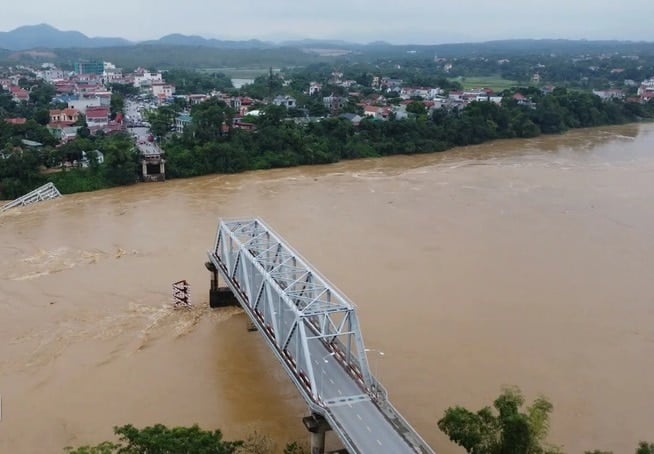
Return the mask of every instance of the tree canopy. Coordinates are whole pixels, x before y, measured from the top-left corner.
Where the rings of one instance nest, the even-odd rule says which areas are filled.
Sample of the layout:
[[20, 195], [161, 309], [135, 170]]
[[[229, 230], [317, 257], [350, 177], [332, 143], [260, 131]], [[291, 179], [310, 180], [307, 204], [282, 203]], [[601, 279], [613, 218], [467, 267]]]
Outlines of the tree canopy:
[[506, 388], [494, 402], [494, 410], [489, 407], [485, 407], [475, 413], [460, 406], [448, 408], [443, 417], [438, 422], [438, 426], [452, 441], [461, 446], [469, 453], [474, 454], [553, 454], [562, 452], [558, 448], [547, 444], [546, 439], [549, 428], [549, 418], [554, 406], [544, 397], [540, 397], [524, 410], [521, 409], [525, 402], [520, 390], [516, 388]]

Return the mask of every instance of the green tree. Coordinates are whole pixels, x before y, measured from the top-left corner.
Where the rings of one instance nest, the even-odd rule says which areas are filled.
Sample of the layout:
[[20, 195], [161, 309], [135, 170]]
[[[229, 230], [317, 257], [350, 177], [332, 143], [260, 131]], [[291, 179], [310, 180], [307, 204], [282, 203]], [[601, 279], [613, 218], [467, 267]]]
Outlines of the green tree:
[[495, 413], [490, 407], [486, 407], [474, 413], [460, 406], [451, 407], [446, 410], [443, 418], [438, 421], [438, 426], [452, 441], [461, 446], [469, 453], [476, 454], [539, 454], [560, 453], [558, 448], [548, 445], [545, 441], [549, 428], [549, 417], [553, 407], [551, 403], [543, 397], [537, 398], [531, 406], [527, 407], [526, 412], [520, 411], [525, 401], [518, 388], [506, 388], [494, 402]]
[[426, 108], [424, 104], [420, 101], [412, 101], [411, 103], [407, 105], [406, 110], [407, 112], [416, 114], [417, 115], [421, 115], [426, 113]]
[[112, 93], [111, 95], [110, 104], [111, 118], [114, 119], [118, 113], [122, 113], [124, 109], [125, 104], [123, 95], [119, 93]]
[[34, 114], [34, 120], [39, 124], [45, 126], [50, 122], [50, 117], [49, 110], [44, 108], [37, 110]]
[[636, 449], [636, 454], [654, 454], [654, 443], [650, 443], [642, 441], [641, 441], [638, 446], [637, 451]]
[[224, 441], [220, 430], [210, 431], [200, 429], [196, 424], [191, 427], [179, 427], [169, 428], [160, 424], [139, 429], [130, 424], [114, 428], [114, 433], [119, 436], [119, 443], [104, 442], [96, 446], [85, 446], [77, 448], [67, 447], [66, 452], [70, 454], [174, 454], [182, 453], [191, 454], [229, 454], [236, 453], [238, 448], [244, 444], [240, 441]]

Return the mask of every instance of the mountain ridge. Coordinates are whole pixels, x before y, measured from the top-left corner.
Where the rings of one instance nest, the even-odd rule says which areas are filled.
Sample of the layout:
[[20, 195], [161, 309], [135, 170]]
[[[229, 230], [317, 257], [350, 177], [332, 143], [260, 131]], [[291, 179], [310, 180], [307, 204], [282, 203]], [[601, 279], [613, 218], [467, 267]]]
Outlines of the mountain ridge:
[[652, 44], [646, 41], [547, 39], [505, 39], [491, 40], [477, 43], [469, 42], [433, 44], [393, 44], [383, 41], [373, 41], [365, 44], [333, 39], [303, 39], [282, 41], [278, 43], [256, 39], [242, 40], [224, 40], [196, 35], [186, 35], [179, 33], [171, 33], [154, 40], [132, 41], [118, 37], [90, 37], [78, 31], [62, 31], [48, 24], [42, 24], [22, 26], [10, 31], [0, 32], [0, 49], [12, 51], [23, 51], [35, 49], [114, 48], [139, 46], [143, 45], [186, 46], [220, 49], [267, 49], [288, 47], [297, 48], [342, 48], [350, 50], [401, 49], [447, 50], [473, 45], [478, 45], [487, 49], [502, 47], [508, 48], [525, 47], [542, 50], [567, 44], [582, 45], [586, 47], [605, 45], [612, 48], [618, 45], [641, 44]]

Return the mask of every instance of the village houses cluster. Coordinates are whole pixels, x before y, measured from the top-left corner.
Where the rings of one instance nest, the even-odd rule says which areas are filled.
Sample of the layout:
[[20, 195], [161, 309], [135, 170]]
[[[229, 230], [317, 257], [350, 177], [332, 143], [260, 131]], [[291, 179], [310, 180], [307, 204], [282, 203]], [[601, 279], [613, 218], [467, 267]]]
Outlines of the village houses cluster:
[[[176, 98], [183, 98], [189, 106], [214, 98], [221, 99], [237, 113], [231, 126], [221, 125], [223, 129], [233, 128], [251, 130], [256, 126], [245, 117], [259, 115], [261, 111], [254, 106], [267, 103], [263, 100], [256, 100], [246, 96], [235, 96], [217, 91], [193, 94], [177, 95], [174, 85], [165, 82], [162, 72], [139, 68], [131, 72], [125, 72], [108, 62], [85, 61], [76, 63], [73, 71], [69, 72], [47, 63], [35, 68], [20, 66], [12, 69], [13, 73], [0, 79], [0, 86], [10, 93], [16, 102], [29, 101], [30, 91], [20, 86], [18, 81], [28, 72], [54, 86], [56, 93], [53, 103], [64, 108], [51, 109], [48, 130], [63, 143], [76, 137], [80, 127], [80, 118], [84, 118], [91, 134], [101, 131], [107, 134], [125, 129], [127, 121], [120, 112], [111, 116], [111, 84], [123, 84], [132, 85], [148, 95], [151, 108], [170, 103]], [[328, 80], [311, 82], [304, 93], [310, 96], [322, 96], [323, 107], [333, 116], [341, 116], [356, 125], [365, 117], [381, 120], [408, 118], [407, 106], [417, 101], [423, 104], [427, 113], [439, 109], [461, 108], [474, 101], [501, 103], [503, 98], [488, 88], [483, 88], [448, 92], [438, 87], [409, 86], [401, 80], [388, 77], [373, 76], [369, 87], [363, 87], [353, 80], [345, 79], [342, 72], [334, 71]], [[639, 86], [636, 98], [629, 100], [643, 102], [654, 99], [654, 78], [643, 81]], [[279, 95], [267, 102], [290, 109], [302, 109], [292, 95]], [[180, 134], [193, 121], [189, 110], [179, 113], [171, 129]], [[601, 99], [624, 98], [624, 91], [617, 89], [594, 91]], [[512, 96], [518, 103], [530, 105], [530, 100], [519, 92]], [[329, 87], [339, 87], [343, 95], [325, 94]], [[7, 122], [15, 124], [25, 123], [26, 118], [5, 118]], [[309, 118], [307, 113], [304, 118], [295, 118], [296, 121], [316, 121], [320, 118]], [[545, 86], [540, 89], [546, 93], [553, 90], [553, 86]], [[371, 94], [362, 95], [361, 90]]]

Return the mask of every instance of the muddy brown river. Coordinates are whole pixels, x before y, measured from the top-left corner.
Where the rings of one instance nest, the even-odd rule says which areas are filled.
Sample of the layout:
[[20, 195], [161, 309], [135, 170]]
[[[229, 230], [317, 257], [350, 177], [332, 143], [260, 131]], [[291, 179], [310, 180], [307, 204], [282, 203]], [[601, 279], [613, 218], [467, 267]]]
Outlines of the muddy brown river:
[[[492, 402], [504, 385], [518, 385], [530, 400], [543, 393], [554, 403], [550, 440], [571, 454], [593, 449], [632, 453], [638, 441], [654, 439], [654, 125], [646, 124], [573, 131], [567, 135], [498, 142], [436, 154], [344, 162], [332, 165], [215, 176], [148, 184], [69, 196], [0, 214], [0, 453], [59, 453], [63, 447], [110, 440], [113, 426], [131, 423], [141, 426], [157, 423], [221, 428], [229, 440], [256, 431], [272, 436], [281, 448], [286, 441], [306, 438], [301, 419], [307, 408], [258, 334], [245, 331], [245, 316], [238, 309], [211, 310], [207, 307], [209, 275], [203, 264], [214, 239], [218, 218], [261, 217], [357, 304], [366, 346], [386, 354], [370, 354], [371, 367], [388, 389], [392, 402], [440, 454], [461, 453], [438, 429], [435, 423], [449, 405], [461, 404], [475, 410]], [[171, 308], [171, 282], [188, 279], [195, 307], [188, 312]]]

